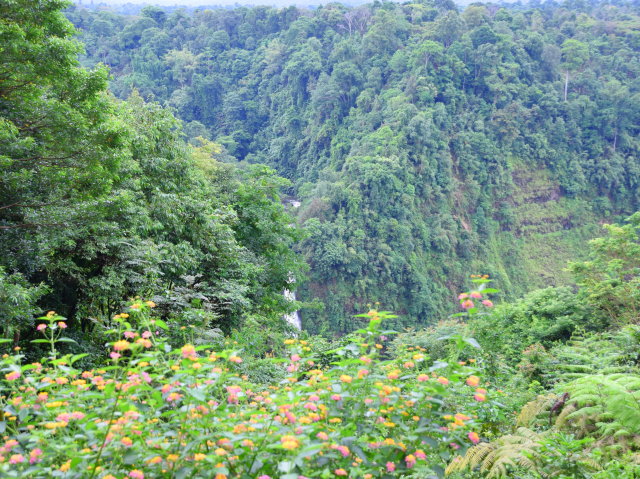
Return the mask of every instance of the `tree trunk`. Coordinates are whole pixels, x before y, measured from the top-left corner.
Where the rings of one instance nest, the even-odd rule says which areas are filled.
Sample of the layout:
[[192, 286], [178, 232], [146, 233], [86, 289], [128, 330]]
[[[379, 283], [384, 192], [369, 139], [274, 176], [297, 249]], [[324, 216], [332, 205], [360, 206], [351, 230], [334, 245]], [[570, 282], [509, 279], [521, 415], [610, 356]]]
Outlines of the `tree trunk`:
[[567, 99], [568, 90], [569, 76], [569, 70], [566, 70], [565, 82], [564, 93], [564, 100], [566, 103]]

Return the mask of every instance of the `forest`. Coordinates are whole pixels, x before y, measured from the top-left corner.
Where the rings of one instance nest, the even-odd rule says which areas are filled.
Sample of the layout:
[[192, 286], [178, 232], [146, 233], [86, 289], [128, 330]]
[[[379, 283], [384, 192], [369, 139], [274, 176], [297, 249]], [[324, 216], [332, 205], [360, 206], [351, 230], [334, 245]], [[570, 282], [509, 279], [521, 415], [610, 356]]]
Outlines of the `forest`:
[[583, 251], [584, 242], [600, 233], [600, 223], [620, 221], [639, 208], [638, 122], [640, 118], [638, 78], [640, 74], [637, 2], [547, 2], [534, 9], [477, 4], [458, 12], [452, 2], [377, 3], [351, 9], [332, 3], [315, 10], [256, 8], [166, 13], [148, 6], [139, 17], [76, 9], [68, 13], [86, 45], [85, 65], [109, 64], [113, 78], [109, 89], [124, 100], [135, 90], [144, 98], [169, 106], [184, 123], [186, 137], [203, 137], [221, 145], [223, 154], [245, 162], [267, 164], [293, 183], [286, 192], [303, 201], [296, 215], [309, 234], [297, 247], [311, 267], [308, 281], [300, 287], [299, 296], [306, 303], [317, 298], [324, 308], [302, 310], [304, 328], [319, 333], [351, 331], [349, 317], [383, 297], [386, 307], [403, 314], [404, 325], [425, 324], [450, 311], [450, 304], [468, 271], [488, 273], [499, 282], [511, 300], [536, 287], [566, 284], [565, 264]]
[[[315, 8], [166, 9], [149, 5], [127, 16], [105, 8], [86, 9], [64, 0], [6, 0], [0, 3], [0, 477], [21, 478], [147, 479], [152, 478], [274, 479], [327, 478], [636, 478], [640, 473], [640, 5], [633, 1], [551, 1], [506, 5], [475, 3], [462, 9], [448, 0], [380, 2], [353, 7], [332, 3]], [[303, 319], [300, 331], [283, 318], [296, 310]]]
[[351, 331], [348, 317], [380, 298], [410, 324], [426, 324], [450, 309], [451, 301], [468, 271], [489, 273], [513, 299], [535, 287], [566, 284], [565, 262], [584, 250], [580, 245], [599, 233], [599, 223], [619, 221], [639, 208], [638, 122], [639, 118], [638, 3], [548, 2], [537, 8], [474, 5], [459, 13], [452, 2], [375, 3], [351, 9], [333, 3], [312, 11], [259, 7], [166, 14], [149, 6], [137, 17], [75, 9], [68, 13], [87, 46], [85, 65], [108, 64], [112, 73], [111, 91], [124, 100], [135, 90], [143, 97], [169, 106], [183, 122], [187, 137], [202, 136], [220, 145], [224, 153], [240, 161], [267, 164], [293, 183], [287, 191], [304, 203], [296, 215], [310, 235], [298, 247], [311, 268], [299, 294], [302, 301], [320, 300], [324, 309], [302, 310], [304, 328], [319, 333]]

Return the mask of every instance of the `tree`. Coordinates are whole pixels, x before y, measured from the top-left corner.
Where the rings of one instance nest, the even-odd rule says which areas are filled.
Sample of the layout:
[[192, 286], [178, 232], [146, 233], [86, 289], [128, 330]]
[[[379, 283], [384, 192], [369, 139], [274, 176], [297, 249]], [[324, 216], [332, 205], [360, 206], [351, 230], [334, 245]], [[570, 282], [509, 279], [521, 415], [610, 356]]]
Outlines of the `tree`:
[[462, 32], [464, 27], [464, 24], [459, 14], [455, 11], [447, 11], [444, 15], [440, 16], [433, 25], [434, 31], [434, 37], [446, 47], [450, 46], [454, 41], [458, 39]]
[[166, 64], [169, 68], [173, 79], [181, 87], [191, 84], [191, 79], [198, 65], [198, 56], [187, 49], [181, 50], [171, 50], [165, 55], [164, 60]]
[[347, 31], [351, 36], [355, 31], [363, 35], [367, 30], [372, 14], [369, 6], [364, 5], [347, 10], [344, 14], [344, 22], [339, 26]]
[[[324, 297], [326, 311], [314, 313], [320, 322], [348, 330], [344, 317], [367, 302], [387, 298], [414, 323], [450, 312], [449, 299], [471, 268], [492, 273], [512, 295], [570, 278], [560, 271], [596, 229], [601, 217], [634, 212], [640, 206], [640, 171], [635, 79], [640, 75], [637, 40], [629, 29], [637, 14], [631, 6], [581, 5], [579, 13], [552, 3], [523, 7], [474, 5], [460, 10], [450, 1], [419, 0], [404, 5], [381, 1], [353, 9], [333, 4], [315, 10], [255, 8], [174, 13], [160, 26], [143, 30], [134, 50], [126, 50], [114, 35], [104, 39], [92, 31], [92, 19], [103, 18], [104, 13], [73, 14], [83, 28], [103, 45], [113, 42], [107, 57], [113, 69], [113, 91], [124, 99], [135, 85], [143, 95], [175, 107], [190, 136], [205, 136], [224, 146], [213, 168], [236, 157], [249, 163], [264, 162], [292, 181], [286, 191], [301, 198], [300, 220], [318, 219], [321, 225], [303, 248], [312, 269], [310, 287], [299, 297], [310, 300], [315, 293]], [[186, 49], [198, 59], [194, 72], [180, 81], [158, 67], [156, 58], [173, 49]], [[119, 15], [113, 22], [115, 32], [138, 19]], [[553, 95], [560, 77], [567, 92]], [[90, 50], [87, 64], [101, 58], [97, 51]], [[579, 95], [568, 96], [571, 81]]]
[[148, 17], [155, 21], [159, 26], [162, 26], [166, 20], [167, 15], [165, 11], [159, 7], [153, 6], [147, 6], [142, 9], [141, 14], [146, 17]]
[[[124, 136], [121, 126], [113, 116], [112, 102], [104, 92], [108, 75], [103, 67], [90, 72], [79, 66], [77, 56], [82, 50], [81, 44], [71, 38], [75, 30], [59, 10], [68, 3], [60, 0], [15, 0], [0, 4], [0, 42], [3, 50], [0, 59], [0, 164], [0, 234], [13, 229], [37, 231], [41, 228], [51, 228], [79, 221], [87, 214], [83, 201], [106, 192], [120, 157], [120, 146]], [[1, 241], [4, 258], [10, 257], [7, 241]]]
[[627, 224], [621, 225], [604, 225], [608, 232], [608, 236], [590, 241], [590, 257], [588, 261], [571, 263], [570, 269], [574, 276], [577, 284], [581, 287], [580, 294], [597, 311], [604, 315], [611, 325], [616, 325], [628, 323], [638, 324], [640, 318], [640, 213], [636, 213], [627, 219]]
[[564, 101], [566, 102], [568, 90], [570, 72], [575, 72], [587, 61], [589, 54], [589, 50], [587, 45], [575, 39], [568, 39], [562, 45], [562, 65], [565, 71]]
[[442, 55], [444, 49], [442, 44], [431, 40], [424, 40], [417, 49], [417, 53], [423, 58], [424, 62], [424, 67], [425, 71], [428, 71], [428, 67], [431, 60], [437, 58]]
[[[222, 148], [205, 140], [195, 151], [183, 141], [178, 119], [157, 104], [145, 102], [136, 91], [126, 102], [116, 100], [106, 92], [106, 70], [86, 71], [77, 64], [80, 45], [69, 37], [75, 32], [59, 10], [65, 2], [18, 0], [0, 5], [0, 45], [6, 50], [0, 58], [0, 173], [0, 266], [13, 274], [0, 270], [0, 312], [6, 310], [4, 332], [17, 338], [29, 328], [39, 298], [47, 288], [47, 306], [68, 318], [69, 334], [88, 350], [101, 342], [101, 331], [110, 327], [113, 315], [126, 298], [137, 295], [154, 298], [164, 319], [179, 323], [189, 315], [205, 318], [208, 328], [214, 320], [227, 330], [240, 325], [247, 314], [277, 322], [290, 307], [281, 295], [291, 272], [301, 281], [302, 263], [291, 247], [300, 234], [279, 203], [278, 190], [285, 181], [257, 165], [245, 172], [217, 162], [212, 156], [222, 154]], [[174, 52], [171, 58], [191, 57], [188, 51]]]
[[34, 322], [33, 318], [41, 311], [36, 302], [48, 291], [45, 285], [32, 285], [21, 275], [17, 273], [9, 275], [0, 266], [0, 317], [3, 321], [0, 327], [0, 336], [3, 338], [13, 338], [13, 347], [18, 346], [22, 332], [24, 329], [33, 331]]

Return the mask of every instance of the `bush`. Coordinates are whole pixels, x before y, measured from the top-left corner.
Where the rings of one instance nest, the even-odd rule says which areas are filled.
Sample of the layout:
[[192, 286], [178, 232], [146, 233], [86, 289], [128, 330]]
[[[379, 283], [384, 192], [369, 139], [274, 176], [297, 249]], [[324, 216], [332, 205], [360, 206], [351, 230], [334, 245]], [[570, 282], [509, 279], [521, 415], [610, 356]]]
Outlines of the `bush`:
[[0, 318], [2, 318], [2, 323], [0, 326], [0, 334], [5, 337], [11, 337], [13, 346], [18, 346], [21, 335], [24, 331], [29, 332], [33, 331], [34, 319], [41, 310], [36, 303], [48, 290], [44, 285], [32, 286], [21, 274], [7, 274], [4, 269], [0, 266]]
[[168, 346], [168, 325], [150, 315], [153, 303], [136, 302], [115, 318], [109, 352], [111, 365], [85, 372], [74, 367], [83, 355], [57, 357], [57, 344], [64, 341], [65, 320], [51, 313], [37, 326], [51, 353], [39, 363], [23, 364], [21, 354], [4, 357], [1, 364], [5, 442], [0, 447], [0, 476], [5, 477], [83, 477], [104, 479], [153, 477], [280, 478], [317, 477], [401, 477], [415, 470], [438, 472], [448, 460], [480, 440], [474, 420], [490, 402], [491, 393], [478, 389], [477, 368], [452, 362], [439, 364], [419, 374], [416, 367], [425, 359], [422, 354], [407, 350], [391, 361], [380, 358], [384, 335], [379, 326], [392, 315], [370, 311], [368, 328], [358, 331], [355, 341], [335, 352], [342, 359], [320, 370], [306, 341], [291, 338], [284, 341], [289, 349], [287, 357], [261, 360], [261, 366], [287, 370], [287, 377], [279, 383], [266, 386], [250, 382], [243, 372], [244, 361], [234, 349], [213, 350], [207, 346], [186, 345], [176, 350]]
[[478, 340], [488, 354], [504, 356], [510, 364], [516, 364], [524, 349], [535, 343], [548, 347], [556, 343], [569, 340], [577, 328], [583, 329], [591, 327], [589, 309], [583, 305], [578, 296], [569, 288], [548, 288], [530, 293], [516, 303], [498, 305], [491, 315], [485, 315], [477, 318], [470, 325], [471, 334]]
[[467, 327], [463, 322], [458, 319], [447, 319], [439, 322], [435, 325], [419, 331], [409, 330], [398, 335], [392, 344], [392, 351], [397, 352], [402, 351], [408, 347], [421, 348], [428, 356], [430, 361], [452, 359], [458, 352], [455, 343], [449, 340], [452, 336], [467, 334]]

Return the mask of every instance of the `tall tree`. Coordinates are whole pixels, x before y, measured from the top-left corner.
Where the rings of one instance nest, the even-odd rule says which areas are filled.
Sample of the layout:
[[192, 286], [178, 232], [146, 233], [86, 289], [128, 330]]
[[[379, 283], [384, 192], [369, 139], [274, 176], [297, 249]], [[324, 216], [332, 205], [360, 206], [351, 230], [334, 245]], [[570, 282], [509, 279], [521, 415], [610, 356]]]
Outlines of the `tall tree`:
[[11, 0], [0, 5], [0, 150], [0, 232], [3, 236], [1, 256], [8, 262], [21, 262], [35, 247], [27, 244], [30, 236], [44, 229], [53, 229], [88, 219], [91, 214], [87, 207], [92, 197], [107, 192], [121, 153], [118, 148], [124, 137], [122, 126], [113, 116], [112, 102], [105, 93], [107, 74], [104, 68], [87, 71], [79, 66], [78, 54], [82, 52], [82, 45], [71, 37], [76, 31], [60, 10], [69, 3], [61, 0]]
[[570, 72], [575, 72], [587, 61], [589, 54], [588, 46], [585, 44], [575, 39], [567, 39], [562, 45], [562, 66], [565, 71], [564, 98], [565, 103], [567, 101], [568, 89]]

